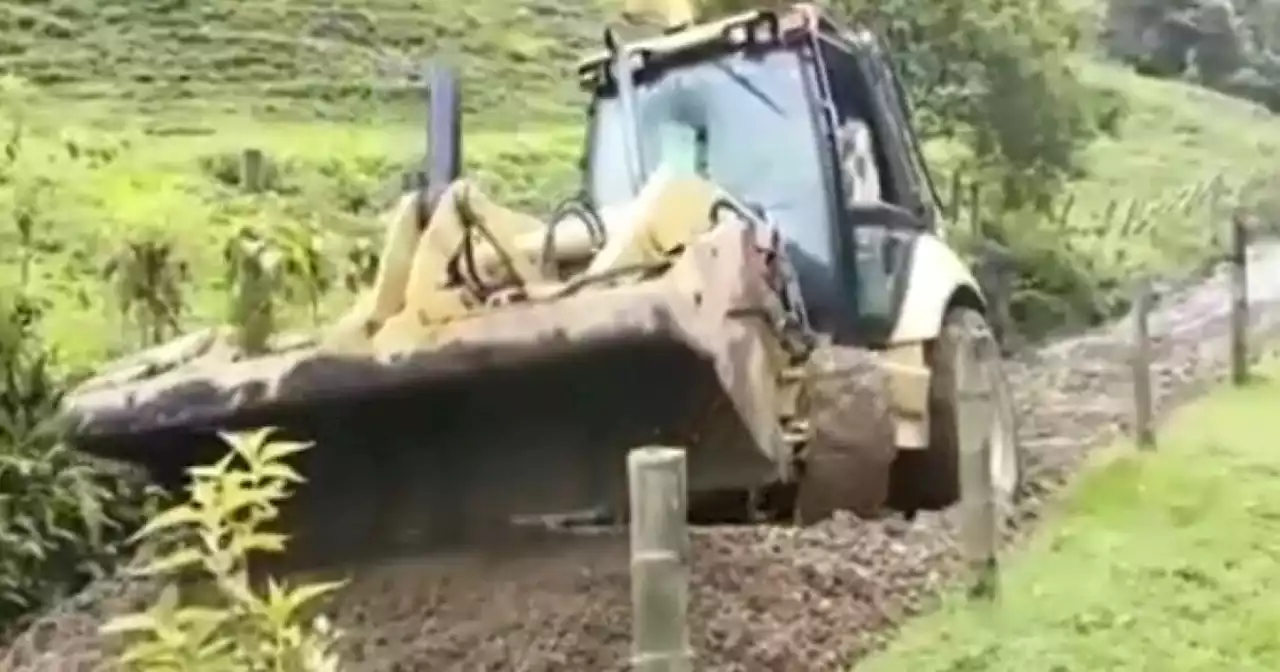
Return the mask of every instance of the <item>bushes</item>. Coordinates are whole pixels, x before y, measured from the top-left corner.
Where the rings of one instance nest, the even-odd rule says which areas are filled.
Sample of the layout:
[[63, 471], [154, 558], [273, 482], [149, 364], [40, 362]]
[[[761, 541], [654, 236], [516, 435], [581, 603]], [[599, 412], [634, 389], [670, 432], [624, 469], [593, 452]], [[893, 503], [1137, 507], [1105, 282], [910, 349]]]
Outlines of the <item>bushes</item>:
[[[191, 174], [139, 164], [132, 146], [105, 132], [67, 134], [27, 121], [39, 95], [9, 80], [0, 99], [0, 210], [19, 226], [0, 230], [0, 282], [16, 281], [13, 292], [0, 292], [0, 636], [22, 625], [24, 619], [77, 591], [87, 581], [111, 571], [134, 551], [130, 533], [141, 525], [155, 497], [142, 479], [83, 457], [63, 445], [55, 417], [71, 382], [68, 366], [95, 363], [109, 351], [151, 346], [203, 321], [230, 321], [255, 348], [278, 327], [320, 316], [322, 299], [348, 275], [365, 273], [342, 263], [348, 248], [360, 248], [361, 239], [332, 244], [351, 223], [330, 200], [308, 201], [325, 183], [342, 182], [359, 200], [372, 198], [372, 174], [385, 168], [385, 159], [311, 168], [288, 163], [277, 193], [246, 194], [221, 182], [228, 170], [214, 161], [190, 160]], [[80, 357], [69, 363], [53, 344], [76, 346]], [[278, 306], [287, 300], [301, 304], [297, 315]], [[252, 281], [265, 273], [267, 298], [256, 296], [264, 283]], [[111, 320], [110, 312], [120, 321], [116, 331], [97, 319]], [[268, 321], [253, 319], [264, 307], [273, 313]]]

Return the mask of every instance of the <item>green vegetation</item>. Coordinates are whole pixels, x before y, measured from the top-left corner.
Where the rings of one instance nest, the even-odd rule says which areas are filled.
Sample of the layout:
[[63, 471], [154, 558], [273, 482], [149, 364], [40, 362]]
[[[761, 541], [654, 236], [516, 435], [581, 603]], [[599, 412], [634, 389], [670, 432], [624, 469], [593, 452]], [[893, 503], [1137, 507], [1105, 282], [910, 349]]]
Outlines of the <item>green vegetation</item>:
[[65, 385], [56, 375], [57, 362], [34, 332], [40, 318], [40, 309], [18, 297], [0, 294], [0, 636], [31, 610], [62, 598], [88, 577], [99, 575], [117, 562], [130, 528], [142, 520], [149, 493], [135, 477], [107, 471], [80, 458], [59, 443], [57, 428], [50, 422], [65, 392]]
[[[315, 601], [340, 587], [341, 583], [315, 583], [289, 588], [267, 578], [264, 594], [257, 593], [250, 565], [251, 558], [283, 551], [286, 537], [265, 528], [277, 518], [279, 505], [290, 496], [292, 487], [304, 480], [285, 461], [289, 456], [310, 448], [309, 444], [270, 440], [270, 431], [224, 437], [230, 449], [216, 464], [192, 468], [188, 500], [152, 517], [134, 538], [157, 545], [155, 558], [134, 572], [166, 581], [157, 602], [143, 612], [118, 617], [104, 626], [103, 634], [126, 637], [129, 642], [119, 662], [122, 669], [149, 672], [272, 670], [280, 672], [335, 672], [340, 668], [332, 649], [338, 635], [321, 616], [309, 621], [306, 614]], [[201, 589], [214, 595], [198, 594]]]
[[[0, 280], [13, 283], [27, 267], [33, 293], [49, 304], [48, 335], [71, 364], [89, 364], [142, 343], [135, 324], [143, 311], [167, 313], [183, 329], [225, 320], [230, 310], [223, 250], [248, 227], [315, 239], [338, 259], [375, 239], [374, 215], [395, 191], [399, 173], [419, 160], [422, 127], [382, 99], [333, 98], [338, 108], [362, 111], [347, 117], [315, 109], [320, 89], [302, 98], [278, 98], [270, 82], [316, 82], [315, 67], [332, 68], [331, 82], [373, 82], [364, 66], [369, 33], [420, 58], [455, 38], [435, 38], [410, 50], [413, 36], [469, 27], [466, 69], [472, 88], [506, 92], [521, 105], [473, 104], [481, 128], [466, 140], [470, 168], [500, 199], [541, 210], [571, 191], [582, 132], [564, 121], [578, 116], [565, 48], [585, 47], [601, 13], [593, 4], [572, 7], [517, 31], [509, 14], [486, 2], [457, 5], [387, 1], [325, 5], [293, 1], [271, 5], [106, 4], [105, 20], [78, 19], [76, 2], [7, 4], [9, 15], [57, 17], [75, 30], [15, 38], [14, 67], [29, 80], [6, 87], [6, 134], [18, 138], [11, 182], [0, 185], [0, 208], [27, 213], [28, 233], [0, 231], [1, 250], [36, 250], [30, 264], [0, 263]], [[1092, 323], [1123, 306], [1116, 289], [1135, 264], [1182, 265], [1205, 250], [1206, 222], [1276, 156], [1277, 123], [1229, 100], [1142, 78], [1068, 54], [1073, 43], [1057, 38], [1070, 17], [1050, 4], [1020, 13], [981, 3], [939, 3], [927, 14], [890, 2], [881, 7], [904, 54], [944, 194], [953, 200], [963, 227], [1010, 247], [1022, 261], [1015, 313], [1034, 334], [1061, 322]], [[106, 307], [98, 290], [109, 267], [143, 248], [162, 250], [182, 296], [144, 298], [127, 292], [127, 273], [106, 278], [118, 289]], [[373, 33], [334, 32], [324, 61], [300, 54], [313, 45], [305, 27], [317, 16], [332, 14], [366, 26]], [[269, 166], [264, 193], [246, 193], [239, 183], [239, 153], [250, 146], [265, 151]], [[546, 64], [513, 56], [492, 41], [554, 43]], [[107, 54], [110, 69], [53, 67], [83, 53]], [[950, 69], [973, 43], [984, 44], [975, 68]], [[198, 65], [250, 63], [265, 72], [246, 79], [238, 68]], [[330, 313], [350, 297], [340, 292], [317, 302]], [[219, 39], [180, 43], [193, 29]], [[516, 107], [522, 122], [518, 127], [501, 120]], [[1009, 118], [1045, 127], [1018, 131]], [[273, 115], [254, 114], [258, 104], [277, 106]], [[26, 20], [12, 19], [11, 33], [30, 27]], [[1009, 66], [1023, 61], [1045, 64], [1037, 69]], [[969, 183], [985, 184], [974, 203]], [[1079, 84], [1065, 73], [1070, 65], [1082, 75]], [[1032, 28], [1033, 41], [1013, 39]], [[485, 100], [469, 88], [468, 100]]]
[[294, 0], [246, 3], [236, 0], [4, 0], [0, 8], [0, 72], [18, 73], [58, 97], [98, 117], [140, 114], [200, 125], [209, 112], [302, 119], [418, 118], [419, 86], [415, 81], [427, 59], [444, 56], [464, 68], [470, 77], [466, 95], [469, 109], [492, 123], [563, 115], [576, 93], [575, 83], [561, 74], [577, 53], [599, 39], [600, 3], [590, 0], [567, 3], [439, 2], [424, 0]]
[[1151, 670], [1274, 670], [1280, 664], [1280, 605], [1273, 597], [1280, 588], [1280, 491], [1274, 486], [1280, 463], [1273, 439], [1280, 426], [1274, 411], [1280, 401], [1280, 360], [1265, 366], [1267, 379], [1249, 388], [1223, 390], [1185, 411], [1162, 431], [1159, 452], [1139, 456], [1131, 446], [1121, 445], [1081, 476], [1058, 518], [1045, 524], [1029, 548], [1011, 557], [1005, 568], [1003, 595], [997, 607], [981, 608], [955, 601], [935, 615], [908, 626], [888, 651], [857, 666], [868, 672], [984, 670], [994, 672], [1035, 669], [1060, 671]]
[[[136, 125], [108, 133], [46, 117], [39, 112], [57, 104], [42, 91], [11, 81], [7, 88], [10, 114], [0, 121], [0, 138], [8, 138], [10, 160], [0, 156], [0, 211], [14, 212], [14, 220], [28, 222], [24, 231], [0, 228], [0, 283], [23, 287], [48, 306], [47, 334], [71, 364], [87, 364], [144, 343], [133, 326], [140, 309], [162, 312], [185, 328], [225, 320], [229, 312], [224, 253], [247, 226], [280, 246], [295, 247], [300, 236], [321, 237], [340, 258], [363, 243], [379, 245], [376, 215], [398, 188], [400, 171], [413, 166], [423, 142], [420, 131], [405, 125], [359, 125], [228, 122], [207, 116], [208, 135], [155, 137]], [[468, 140], [476, 176], [503, 198], [527, 205], [567, 196], [578, 142], [572, 132], [546, 131], [512, 139], [482, 133]], [[165, 260], [173, 287], [183, 294], [146, 298], [128, 290], [130, 276], [118, 268], [126, 260], [162, 248], [168, 251], [150, 260]], [[264, 191], [250, 194], [239, 183], [240, 152], [248, 146], [263, 150], [269, 163]], [[103, 283], [117, 288], [104, 305]], [[161, 290], [157, 284], [143, 281], [133, 288]], [[182, 303], [164, 309], [155, 302]], [[338, 305], [350, 299], [331, 297]]]
[[[21, 376], [40, 360], [40, 378], [60, 394], [87, 367], [200, 327], [232, 323], [242, 346], [253, 351], [278, 331], [322, 322], [347, 305], [370, 274], [370, 252], [380, 246], [377, 214], [400, 192], [402, 172], [419, 164], [424, 142], [415, 73], [428, 57], [442, 55], [464, 67], [467, 171], [502, 201], [540, 213], [573, 191], [582, 144], [581, 101], [570, 66], [578, 51], [595, 46], [606, 11], [603, 0], [511, 4], [494, 0], [282, 0], [270, 3], [223, 0], [0, 0], [0, 108], [0, 263], [0, 288], [40, 316], [25, 325], [17, 356], [0, 361]], [[1228, 208], [1254, 202], [1275, 179], [1280, 122], [1255, 105], [1174, 81], [1150, 79], [1094, 59], [1090, 11], [1072, 3], [960, 0], [920, 3], [892, 0], [875, 6], [912, 89], [940, 189], [954, 215], [951, 234], [970, 254], [995, 245], [1010, 255], [1016, 271], [1012, 312], [1029, 334], [1097, 322], [1123, 307], [1123, 283], [1134, 271], [1182, 268], [1205, 261]], [[40, 522], [0, 528], [0, 623], [58, 598], [131, 547], [124, 534], [137, 524], [145, 498], [131, 486], [67, 455], [52, 432], [0, 432], [0, 502]], [[52, 393], [11, 405], [43, 429], [58, 397]], [[252, 147], [265, 161], [251, 185], [242, 171], [242, 154]], [[844, 14], [861, 11], [865, 4], [847, 0], [833, 4]], [[21, 466], [16, 479], [3, 469], [9, 458]], [[103, 519], [121, 523], [100, 535]], [[82, 496], [84, 478], [99, 488]]]

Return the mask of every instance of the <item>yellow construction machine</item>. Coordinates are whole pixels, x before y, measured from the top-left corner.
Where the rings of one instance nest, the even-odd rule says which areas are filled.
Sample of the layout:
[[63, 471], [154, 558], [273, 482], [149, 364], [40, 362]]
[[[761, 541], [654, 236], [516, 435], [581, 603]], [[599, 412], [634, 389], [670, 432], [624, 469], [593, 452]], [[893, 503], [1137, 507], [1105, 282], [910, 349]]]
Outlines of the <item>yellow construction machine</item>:
[[[329, 560], [479, 538], [506, 529], [513, 517], [603, 508], [625, 516], [625, 452], [644, 443], [686, 446], [693, 502], [716, 502], [716, 517], [818, 521], [843, 508], [864, 516], [949, 506], [959, 494], [953, 362], [960, 337], [989, 338], [984, 297], [968, 268], [941, 236], [941, 209], [912, 125], [910, 106], [882, 40], [866, 25], [843, 26], [811, 4], [701, 18], [695, 5], [655, 2], [666, 31], [628, 43], [607, 32], [601, 52], [582, 60], [576, 72], [590, 99], [580, 194], [543, 219], [504, 208], [460, 174], [461, 136], [457, 77], [443, 69], [432, 80], [427, 188], [405, 194], [388, 218], [377, 280], [358, 304], [310, 343], [244, 358], [194, 336], [122, 363], [78, 390], [67, 403], [74, 445], [93, 454], [143, 464], [161, 483], [177, 484], [188, 466], [218, 457], [217, 431], [269, 426], [317, 445], [298, 459], [307, 480], [287, 513], [297, 553]], [[1015, 497], [1022, 474], [1012, 404], [996, 360], [987, 362], [1000, 401], [989, 430], [992, 478], [1002, 498]]]

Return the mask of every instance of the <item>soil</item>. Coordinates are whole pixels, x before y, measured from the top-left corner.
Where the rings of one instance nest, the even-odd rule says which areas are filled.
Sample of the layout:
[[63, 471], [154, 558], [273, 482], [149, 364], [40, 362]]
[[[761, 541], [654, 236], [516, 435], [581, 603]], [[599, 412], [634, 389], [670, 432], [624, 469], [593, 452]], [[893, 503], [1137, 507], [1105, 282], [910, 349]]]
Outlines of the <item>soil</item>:
[[[789, 672], [841, 669], [884, 642], [905, 617], [928, 608], [959, 568], [952, 513], [922, 514], [910, 522], [899, 519], [864, 521], [844, 515], [810, 528], [752, 527], [698, 528], [692, 534], [691, 629], [699, 670]], [[362, 569], [332, 605], [345, 636], [345, 658], [353, 671], [432, 670], [624, 670], [628, 664], [630, 598], [625, 535], [607, 531], [527, 547], [516, 557], [465, 557], [407, 561]], [[1049, 346], [1006, 362], [1021, 413], [1020, 435], [1028, 451], [1029, 493], [1007, 531], [1011, 538], [1030, 528], [1045, 504], [1091, 449], [1126, 431], [1131, 405], [1128, 338], [1132, 324], [1126, 320]], [[1184, 288], [1167, 288], [1150, 324], [1155, 338], [1153, 377], [1158, 414], [1166, 413], [1223, 377], [1227, 362], [1228, 295], [1223, 274]], [[148, 586], [104, 579], [45, 616], [0, 657], [0, 669], [22, 672], [108, 669], [114, 652], [104, 650], [96, 630], [104, 615], [136, 608], [152, 592]], [[1280, 245], [1264, 244], [1254, 248], [1250, 290], [1254, 350], [1280, 342]]]

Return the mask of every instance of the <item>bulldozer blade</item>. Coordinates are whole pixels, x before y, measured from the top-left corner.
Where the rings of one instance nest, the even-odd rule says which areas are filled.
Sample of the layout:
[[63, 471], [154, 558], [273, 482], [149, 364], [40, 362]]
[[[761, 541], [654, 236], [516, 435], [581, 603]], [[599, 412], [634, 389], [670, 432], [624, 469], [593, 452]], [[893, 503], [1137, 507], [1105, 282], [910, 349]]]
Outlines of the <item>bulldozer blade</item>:
[[[188, 466], [214, 461], [225, 453], [216, 432], [274, 426], [284, 438], [315, 442], [294, 464], [307, 479], [282, 513], [293, 555], [309, 566], [366, 555], [392, 555], [438, 545], [495, 543], [509, 536], [512, 516], [550, 514], [626, 503], [625, 453], [645, 443], [687, 447], [691, 492], [754, 487], [778, 476], [776, 430], [768, 352], [769, 331], [758, 328], [758, 318], [734, 316], [755, 295], [745, 263], [722, 277], [706, 278], [690, 296], [689, 279], [731, 267], [735, 256], [720, 248], [696, 274], [698, 252], [692, 251], [657, 280], [588, 291], [555, 301], [509, 305], [448, 326], [437, 345], [374, 357], [298, 351], [216, 366], [191, 366], [118, 387], [92, 389], [70, 400], [71, 442], [83, 451], [145, 466], [162, 485], [179, 485]], [[731, 235], [719, 247], [736, 247]]]

